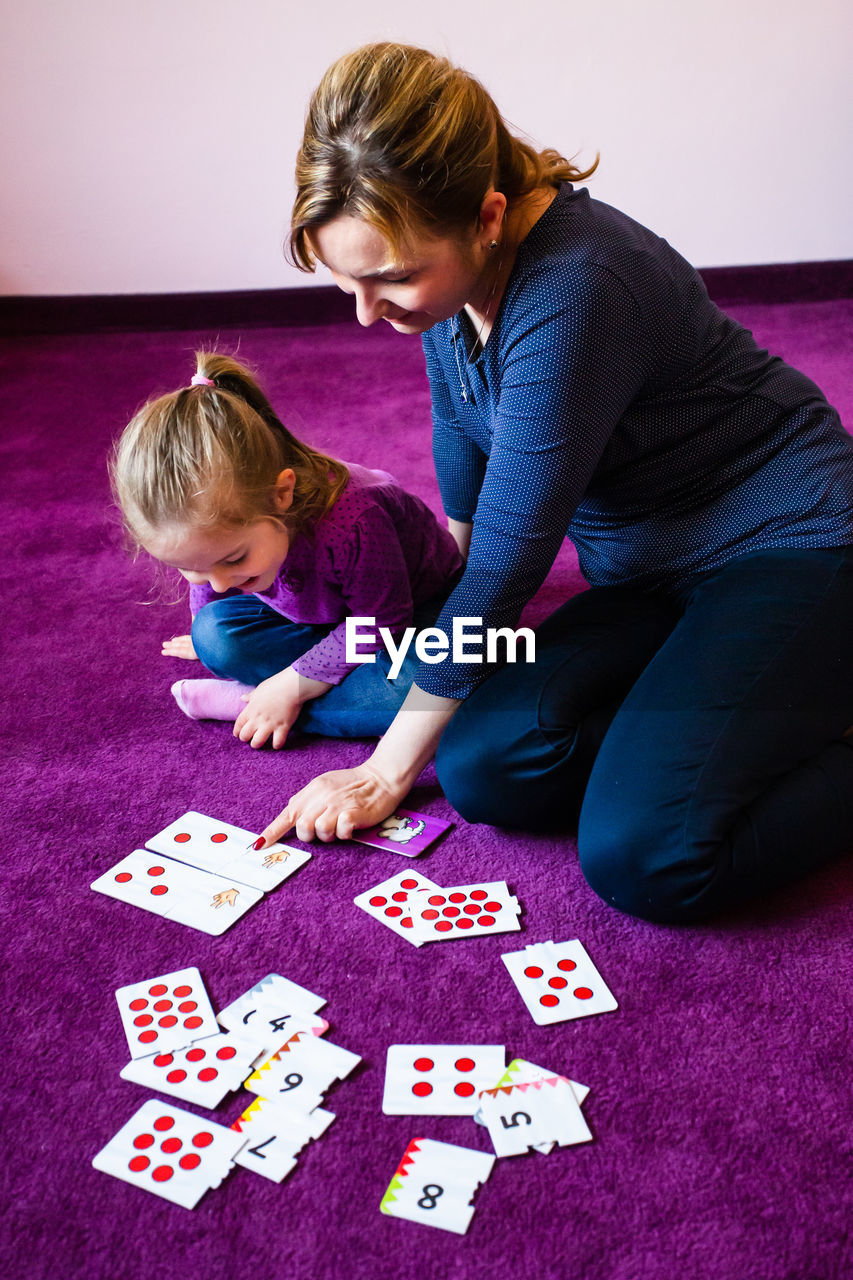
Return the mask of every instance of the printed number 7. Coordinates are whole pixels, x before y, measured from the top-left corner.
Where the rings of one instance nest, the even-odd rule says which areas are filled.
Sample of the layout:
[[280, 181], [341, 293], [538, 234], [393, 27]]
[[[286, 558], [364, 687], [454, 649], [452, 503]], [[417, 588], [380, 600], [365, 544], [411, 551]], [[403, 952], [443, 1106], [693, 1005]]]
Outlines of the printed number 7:
[[505, 1116], [500, 1116], [502, 1126], [506, 1129], [517, 1127], [522, 1118], [527, 1125], [532, 1123], [531, 1118], [527, 1113], [521, 1112], [515, 1112], [509, 1121]]

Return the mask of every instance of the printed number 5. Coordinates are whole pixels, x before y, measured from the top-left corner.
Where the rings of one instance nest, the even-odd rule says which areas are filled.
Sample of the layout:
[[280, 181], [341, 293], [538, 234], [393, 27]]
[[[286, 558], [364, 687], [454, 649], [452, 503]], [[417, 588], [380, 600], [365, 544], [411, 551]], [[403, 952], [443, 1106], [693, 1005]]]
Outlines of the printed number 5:
[[517, 1127], [521, 1119], [527, 1124], [531, 1124], [531, 1118], [527, 1113], [521, 1112], [515, 1112], [509, 1121], [505, 1116], [500, 1116], [502, 1126], [506, 1129]]

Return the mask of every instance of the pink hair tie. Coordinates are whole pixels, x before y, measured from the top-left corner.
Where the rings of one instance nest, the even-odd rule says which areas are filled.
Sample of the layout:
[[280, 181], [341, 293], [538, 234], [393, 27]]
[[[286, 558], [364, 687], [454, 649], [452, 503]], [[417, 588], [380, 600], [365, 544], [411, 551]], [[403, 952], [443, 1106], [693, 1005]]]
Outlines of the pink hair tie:
[[208, 386], [214, 386], [215, 384], [214, 380], [208, 378], [202, 374], [196, 373], [191, 380], [191, 386], [205, 385]]

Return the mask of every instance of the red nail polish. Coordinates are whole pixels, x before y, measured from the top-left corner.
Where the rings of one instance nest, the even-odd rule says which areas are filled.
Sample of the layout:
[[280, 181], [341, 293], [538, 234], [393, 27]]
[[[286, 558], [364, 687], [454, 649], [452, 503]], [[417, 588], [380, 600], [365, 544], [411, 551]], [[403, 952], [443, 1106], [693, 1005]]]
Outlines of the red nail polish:
[[262, 848], [265, 843], [265, 839], [261, 836], [255, 841], [253, 845], [253, 849], [258, 850]]

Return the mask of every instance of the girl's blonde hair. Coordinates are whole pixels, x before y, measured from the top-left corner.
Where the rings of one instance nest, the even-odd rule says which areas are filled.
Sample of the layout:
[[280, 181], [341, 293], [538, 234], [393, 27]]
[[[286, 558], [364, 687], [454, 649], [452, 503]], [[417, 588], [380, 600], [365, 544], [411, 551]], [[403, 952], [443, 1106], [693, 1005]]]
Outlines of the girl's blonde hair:
[[131, 420], [117, 443], [110, 468], [114, 495], [122, 511], [127, 531], [139, 546], [159, 530], [187, 526], [243, 526], [263, 517], [281, 519], [274, 502], [276, 480], [281, 471], [290, 467], [296, 474], [293, 502], [284, 519], [293, 530], [321, 518], [334, 505], [350, 478], [346, 465], [298, 441], [281, 422], [251, 372], [238, 361], [217, 352], [196, 352], [197, 374], [211, 381], [212, 385], [192, 385], [148, 402]]
[[310, 101], [303, 140], [296, 163], [297, 194], [292, 216], [289, 255], [299, 269], [313, 271], [316, 263], [309, 232], [343, 213], [358, 218], [378, 230], [396, 251], [402, 250], [408, 232], [415, 230], [431, 235], [457, 235], [477, 222], [482, 202], [490, 186], [503, 193], [510, 202], [538, 188], [590, 177], [599, 161], [583, 171], [552, 148], [541, 152], [511, 134], [491, 97], [476, 79], [437, 54], [401, 44], [386, 42], [367, 45], [339, 59], [326, 72]]

